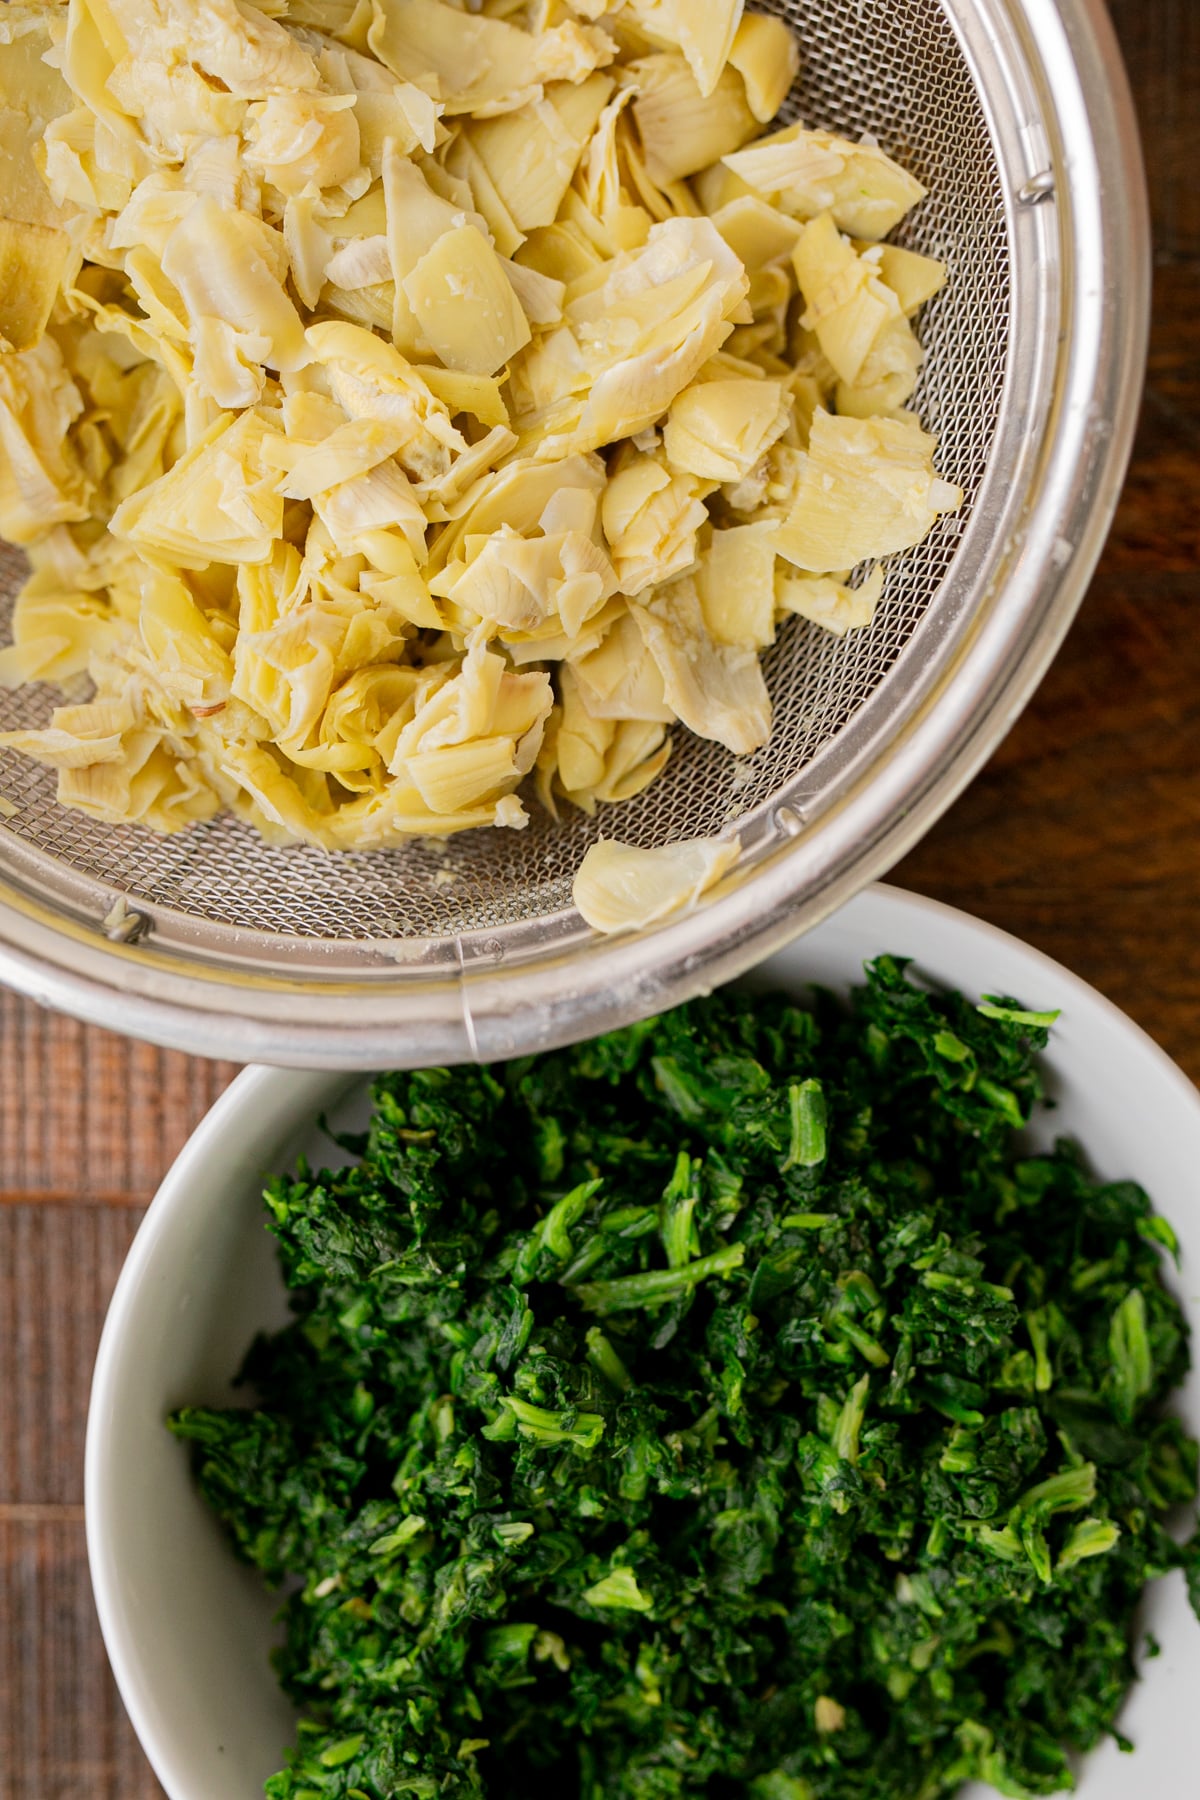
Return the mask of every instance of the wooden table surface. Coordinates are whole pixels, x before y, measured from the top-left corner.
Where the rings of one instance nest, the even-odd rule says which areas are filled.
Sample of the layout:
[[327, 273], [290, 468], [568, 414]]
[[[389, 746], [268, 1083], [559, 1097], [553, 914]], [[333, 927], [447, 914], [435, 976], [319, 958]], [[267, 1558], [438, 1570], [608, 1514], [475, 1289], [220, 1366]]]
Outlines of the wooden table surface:
[[[1001, 925], [1066, 963], [1109, 995], [1200, 1080], [1200, 223], [1200, 7], [1195, 0], [1110, 0], [1142, 114], [1156, 233], [1156, 301], [1148, 387], [1133, 465], [1110, 545], [1068, 643], [1028, 711], [986, 771], [894, 878]], [[119, 1705], [95, 1621], [86, 1568], [82, 1506], [82, 1461], [88, 1381], [107, 1300], [145, 1205], [177, 1149], [235, 1071], [123, 1041], [0, 994], [0, 1800], [148, 1800], [160, 1792]]]

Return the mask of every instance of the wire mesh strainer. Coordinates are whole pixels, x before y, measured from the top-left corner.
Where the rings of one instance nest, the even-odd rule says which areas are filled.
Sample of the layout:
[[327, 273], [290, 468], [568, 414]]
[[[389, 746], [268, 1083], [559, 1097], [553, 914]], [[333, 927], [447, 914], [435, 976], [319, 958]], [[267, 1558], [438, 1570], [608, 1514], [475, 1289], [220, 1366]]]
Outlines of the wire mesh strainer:
[[[968, 780], [1026, 700], [1065, 631], [1105, 535], [1132, 436], [1147, 323], [1147, 232], [1138, 145], [1122, 71], [1099, 0], [758, 0], [795, 23], [805, 60], [787, 113], [854, 136], [868, 130], [930, 189], [899, 240], [948, 261], [951, 281], [922, 316], [927, 362], [914, 404], [940, 441], [940, 472], [964, 488], [968, 504], [916, 549], [892, 561], [874, 626], [839, 641], [794, 619], [766, 661], [776, 720], [769, 745], [746, 760], [683, 733], [665, 775], [633, 803], [555, 824], [535, 807], [527, 832], [487, 832], [363, 856], [265, 847], [248, 826], [226, 817], [171, 838], [103, 825], [55, 806], [52, 773], [0, 752], [0, 791], [15, 810], [0, 822], [0, 976], [43, 1000], [116, 1027], [208, 1054], [358, 1068], [517, 1054], [627, 1021], [729, 977], [818, 918], [897, 858]], [[649, 845], [737, 827], [744, 849], [736, 874], [695, 913], [628, 940], [596, 941], [570, 908], [571, 878], [588, 844], [601, 834]], [[44, 723], [56, 699], [51, 689], [0, 694], [0, 729]], [[21, 558], [8, 553], [0, 566], [4, 614], [21, 576]]]

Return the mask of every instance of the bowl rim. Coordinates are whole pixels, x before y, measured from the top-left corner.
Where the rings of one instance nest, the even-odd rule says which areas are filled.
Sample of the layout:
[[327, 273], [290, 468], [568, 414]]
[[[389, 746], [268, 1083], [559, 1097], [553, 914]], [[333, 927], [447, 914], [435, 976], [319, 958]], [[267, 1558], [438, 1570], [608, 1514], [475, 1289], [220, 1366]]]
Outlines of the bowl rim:
[[1010, 361], [1008, 397], [1027, 426], [1006, 467], [991, 469], [960, 555], [972, 551], [959, 612], [945, 623], [955, 651], [945, 665], [904, 657], [863, 711], [862, 727], [829, 754], [832, 776], [818, 803], [800, 774], [744, 831], [741, 864], [696, 910], [630, 937], [597, 939], [570, 910], [536, 922], [442, 939], [343, 945], [204, 926], [177, 913], [145, 907], [154, 929], [140, 943], [109, 943], [76, 887], [60, 910], [38, 893], [37, 854], [4, 835], [8, 868], [0, 879], [0, 978], [44, 1003], [174, 1048], [301, 1067], [362, 1068], [501, 1058], [576, 1041], [724, 982], [814, 924], [900, 859], [965, 787], [1010, 728], [1050, 664], [1082, 599], [1116, 506], [1136, 427], [1149, 325], [1150, 247], [1147, 194], [1132, 99], [1104, 0], [938, 0], [974, 69], [986, 69], [995, 103], [989, 123], [1001, 167], [1014, 265], [1013, 329], [1023, 353]]
[[[239, 1120], [276, 1111], [285, 1100], [293, 1110], [307, 1092], [313, 1110], [329, 1101], [329, 1089], [342, 1073], [347, 1086], [355, 1085], [355, 1076], [334, 1070], [301, 1072], [253, 1064], [242, 1070], [202, 1119], [166, 1173], [135, 1236], [109, 1305], [95, 1362], [88, 1410], [85, 1452], [85, 1525], [89, 1568], [102, 1635], [120, 1694], [142, 1747], [163, 1786], [175, 1800], [198, 1800], [177, 1764], [171, 1745], [156, 1729], [151, 1680], [121, 1602], [122, 1577], [106, 1522], [119, 1484], [105, 1423], [120, 1406], [119, 1365], [152, 1267], [208, 1165], [211, 1150], [238, 1129]], [[1052, 958], [1008, 932], [959, 909], [889, 884], [876, 883], [857, 896], [854, 905], [865, 917], [852, 925], [873, 945], [902, 941], [907, 918], [966, 930], [984, 968], [991, 951], [1018, 954], [1030, 977], [1066, 1009], [1119, 1036], [1177, 1105], [1192, 1114], [1200, 1144], [1200, 1091], [1149, 1034], [1103, 994]]]

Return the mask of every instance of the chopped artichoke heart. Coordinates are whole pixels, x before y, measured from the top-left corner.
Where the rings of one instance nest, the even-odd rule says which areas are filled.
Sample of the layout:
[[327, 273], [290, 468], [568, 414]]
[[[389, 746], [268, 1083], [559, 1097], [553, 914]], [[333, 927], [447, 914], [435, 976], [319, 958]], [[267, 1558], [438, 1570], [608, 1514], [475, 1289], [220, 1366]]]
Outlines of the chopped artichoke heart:
[[636, 622], [626, 610], [594, 649], [570, 662], [580, 694], [589, 716], [596, 721], [632, 721], [674, 723], [676, 715], [667, 703], [661, 674], [646, 646]]
[[732, 251], [751, 274], [792, 256], [801, 228], [798, 222], [757, 196], [747, 194], [727, 202], [712, 215], [713, 222]]
[[733, 69], [724, 70], [711, 93], [703, 96], [684, 57], [663, 53], [628, 64], [623, 75], [636, 83], [637, 97], [632, 105], [650, 177], [661, 186], [696, 173], [754, 137], [758, 123], [746, 100], [745, 84]]
[[32, 543], [56, 525], [82, 521], [88, 517], [89, 484], [67, 432], [83, 410], [83, 397], [70, 377], [57, 343], [47, 334], [30, 350], [0, 354], [0, 533], [18, 545]]
[[924, 304], [941, 290], [947, 280], [947, 267], [944, 262], [898, 246], [884, 244], [876, 251], [881, 279], [894, 291], [906, 317], [911, 318]]
[[800, 66], [800, 51], [793, 32], [784, 20], [762, 13], [750, 13], [743, 17], [737, 29], [729, 54], [729, 63], [743, 78], [748, 102], [756, 120], [766, 124], [775, 117], [795, 82]]
[[[946, 279], [942, 263], [878, 241], [925, 191], [876, 147], [794, 127], [758, 137], [790, 91], [800, 60], [791, 28], [731, 0], [11, 0], [0, 18], [0, 530], [31, 562], [0, 657], [0, 687], [53, 681], [65, 700], [43, 729], [5, 733], [2, 743], [55, 769], [59, 802], [97, 819], [177, 832], [228, 807], [271, 842], [365, 851], [481, 827], [524, 827], [523, 781], [551, 813], [622, 803], [667, 766], [676, 724], [745, 756], [767, 741], [772, 713], [759, 658], [790, 614], [838, 635], [870, 623], [884, 571], [851, 588], [846, 570], [915, 542], [961, 497], [933, 471], [933, 444], [907, 412], [922, 357], [910, 320]], [[648, 854], [602, 844], [581, 873], [581, 906], [601, 929], [624, 928], [692, 902], [736, 857], [738, 846], [704, 841]]]
[[13, 222], [51, 227], [64, 225], [75, 208], [54, 197], [38, 164], [47, 127], [73, 110], [76, 101], [60, 70], [44, 60], [52, 47], [51, 29], [64, 15], [53, 5], [22, 6], [10, 3], [4, 7], [6, 31], [0, 46], [0, 166], [3, 170], [3, 202], [0, 211]]
[[728, 322], [749, 289], [743, 268], [707, 219], [677, 218], [652, 227], [644, 247], [615, 257], [602, 283], [573, 302], [569, 297], [564, 316], [594, 377], [577, 426], [561, 440], [553, 436], [543, 442], [538, 453], [549, 456], [571, 449], [588, 449], [630, 437], [656, 422], [724, 341], [731, 328]]
[[533, 34], [488, 15], [468, 13], [435, 0], [375, 0], [375, 17], [367, 37], [373, 52], [395, 75], [418, 86], [444, 105], [447, 114], [506, 112], [535, 97], [542, 84], [560, 80], [579, 82], [614, 59], [615, 47], [602, 31], [570, 22]]
[[269, 562], [283, 527], [283, 499], [275, 491], [275, 476], [262, 457], [262, 445], [272, 428], [256, 412], [248, 411], [235, 420], [225, 413], [166, 474], [121, 504], [110, 523], [113, 532], [153, 556], [158, 555], [188, 569], [203, 569], [213, 562], [248, 563]]
[[756, 652], [741, 645], [719, 645], [708, 631], [695, 582], [688, 577], [660, 590], [647, 605], [632, 609], [645, 642], [662, 675], [666, 701], [682, 722], [699, 736], [722, 743], [736, 755], [745, 755], [761, 747], [770, 735], [771, 705]]
[[801, 569], [817, 574], [835, 573], [920, 544], [942, 514], [958, 510], [963, 498], [960, 490], [938, 477], [933, 465], [934, 441], [913, 421], [841, 418], [819, 410], [814, 419], [792, 510], [779, 527], [775, 540], [777, 553]]
[[858, 588], [850, 588], [832, 577], [789, 573], [779, 575], [776, 590], [778, 611], [799, 615], [839, 638], [854, 630], [863, 629], [872, 623], [883, 591], [884, 579], [882, 567], [876, 566]]
[[53, 227], [0, 217], [0, 350], [29, 350], [39, 342], [47, 325], [58, 290], [64, 281], [71, 252], [71, 241], [64, 232]]
[[785, 403], [783, 385], [777, 381], [736, 379], [697, 383], [680, 395], [670, 408], [663, 434], [664, 450], [671, 467], [719, 482], [735, 482], [746, 476], [787, 429], [792, 411]]
[[475, 226], [465, 225], [447, 233], [422, 257], [402, 286], [425, 337], [446, 367], [477, 375], [491, 376], [531, 340], [531, 327], [495, 251]]
[[741, 854], [740, 839], [694, 839], [645, 850], [604, 838], [589, 848], [573, 881], [573, 899], [578, 910], [593, 929], [608, 934], [643, 928], [691, 907], [733, 867]]
[[823, 352], [841, 380], [852, 384], [859, 379], [866, 363], [883, 334], [891, 327], [911, 335], [895, 294], [841, 234], [828, 212], [808, 224], [798, 240], [793, 259], [799, 286], [807, 307], [801, 322], [805, 329], [813, 331]]
[[804, 220], [829, 211], [839, 229], [861, 238], [876, 240], [885, 237], [926, 193], [925, 187], [871, 142], [854, 143], [825, 132], [811, 131], [795, 124], [724, 158], [725, 167], [758, 191]]
[[695, 580], [706, 627], [715, 644], [748, 646], [757, 652], [774, 642], [776, 609], [776, 555], [774, 522], [768, 521], [715, 530], [701, 557]]
[[307, 360], [304, 326], [284, 287], [288, 253], [281, 234], [242, 211], [226, 211], [212, 195], [200, 197], [167, 239], [161, 261], [162, 272], [180, 294], [192, 323], [213, 316], [240, 331], [267, 339], [269, 347], [266, 359], [271, 367], [285, 372], [301, 368]]
[[522, 233], [553, 224], [579, 162], [612, 91], [611, 79], [596, 73], [577, 86], [555, 83], [543, 97], [500, 117], [479, 120], [470, 127], [470, 141]]
[[744, 0], [706, 0], [699, 6], [692, 0], [628, 0], [629, 10], [651, 40], [678, 48], [686, 58], [701, 93], [707, 96], [712, 93], [730, 56], [742, 17]]
[[695, 563], [697, 534], [708, 518], [697, 479], [688, 474], [672, 474], [656, 456], [635, 456], [610, 478], [602, 508], [603, 525], [621, 591], [632, 596], [672, 579]]

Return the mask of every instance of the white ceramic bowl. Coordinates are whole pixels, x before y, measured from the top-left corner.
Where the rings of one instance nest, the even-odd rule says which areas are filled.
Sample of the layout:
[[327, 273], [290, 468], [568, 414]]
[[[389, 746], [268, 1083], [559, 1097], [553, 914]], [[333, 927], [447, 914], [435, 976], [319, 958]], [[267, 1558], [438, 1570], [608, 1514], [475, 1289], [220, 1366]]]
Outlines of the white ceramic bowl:
[[[311, 1123], [321, 1109], [365, 1107], [362, 1078], [250, 1068], [238, 1078], [201, 1125], [172, 1167], [132, 1248], [109, 1311], [94, 1376], [86, 1455], [88, 1549], [100, 1621], [121, 1692], [144, 1748], [171, 1800], [255, 1800], [291, 1738], [293, 1721], [267, 1663], [274, 1605], [252, 1572], [238, 1565], [191, 1483], [188, 1452], [163, 1428], [166, 1412], [184, 1402], [221, 1404], [252, 1333], [287, 1316], [259, 1198], [263, 1177], [305, 1149], [328, 1164], [331, 1148]], [[1099, 1175], [1140, 1180], [1177, 1228], [1185, 1250], [1177, 1290], [1200, 1329], [1200, 1095], [1149, 1038], [1083, 982], [1016, 940], [948, 908], [886, 887], [875, 887], [763, 966], [763, 975], [784, 988], [814, 981], [841, 989], [859, 980], [864, 959], [888, 951], [912, 956], [923, 975], [971, 993], [1004, 991], [1035, 1007], [1063, 1009], [1048, 1061], [1058, 1107], [1038, 1128], [1044, 1141], [1063, 1131], [1083, 1142]], [[1132, 1761], [1107, 1744], [1087, 1761], [1078, 1792], [1087, 1800], [1182, 1796], [1200, 1759], [1200, 1632], [1176, 1574], [1152, 1591], [1145, 1619], [1164, 1651], [1129, 1701], [1121, 1726], [1140, 1748]], [[1194, 1432], [1200, 1431], [1200, 1374], [1194, 1374], [1178, 1403]]]

